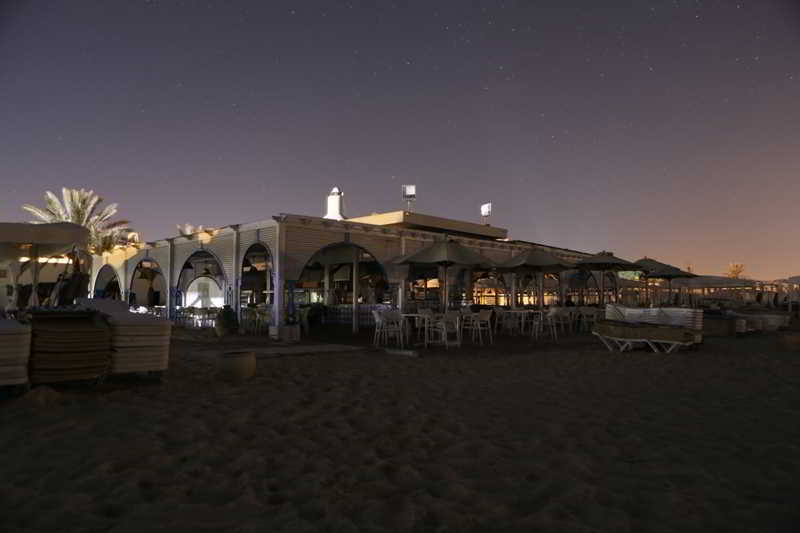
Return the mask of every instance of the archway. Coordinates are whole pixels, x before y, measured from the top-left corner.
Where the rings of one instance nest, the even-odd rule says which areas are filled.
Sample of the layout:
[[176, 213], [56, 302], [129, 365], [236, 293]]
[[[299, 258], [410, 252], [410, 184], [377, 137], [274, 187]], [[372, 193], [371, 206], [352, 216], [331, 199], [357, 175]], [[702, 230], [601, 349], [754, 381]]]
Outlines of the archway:
[[[376, 304], [391, 303], [391, 296], [388, 292], [388, 278], [383, 267], [372, 254], [362, 247], [349, 243], [340, 243], [325, 247], [314, 254], [306, 264], [298, 280], [295, 303], [326, 303], [326, 277], [328, 286], [327, 298], [330, 305], [353, 304], [353, 264], [358, 259], [358, 287], [359, 303]], [[296, 296], [301, 296], [302, 301]]]
[[225, 295], [226, 279], [223, 267], [217, 258], [211, 253], [205, 250], [198, 250], [188, 257], [184, 263], [179, 274], [177, 286], [180, 297], [180, 305], [187, 307], [203, 308], [222, 307], [225, 301]]
[[[313, 323], [321, 312], [321, 303], [327, 307], [326, 322], [331, 323], [344, 324], [353, 322], [354, 292], [359, 306], [358, 323], [365, 325], [373, 324], [374, 320], [371, 312], [374, 306], [393, 303], [393, 293], [389, 289], [388, 278], [382, 265], [368, 250], [351, 243], [340, 243], [327, 246], [318, 251], [309, 259], [301, 273], [294, 292], [290, 297], [297, 306], [313, 306], [308, 317]], [[352, 275], [357, 261], [357, 276]]]
[[119, 278], [114, 268], [107, 264], [102, 266], [98, 272], [94, 285], [94, 298], [100, 298], [118, 300], [122, 299], [121, 287]]
[[272, 257], [267, 247], [259, 242], [250, 246], [245, 253], [242, 260], [240, 281], [240, 307], [263, 305], [271, 305], [274, 300], [274, 285]]
[[130, 303], [133, 305], [139, 305], [149, 307], [166, 306], [167, 288], [165, 278], [159, 264], [154, 260], [147, 258], [140, 261], [136, 266], [133, 272], [130, 287]]

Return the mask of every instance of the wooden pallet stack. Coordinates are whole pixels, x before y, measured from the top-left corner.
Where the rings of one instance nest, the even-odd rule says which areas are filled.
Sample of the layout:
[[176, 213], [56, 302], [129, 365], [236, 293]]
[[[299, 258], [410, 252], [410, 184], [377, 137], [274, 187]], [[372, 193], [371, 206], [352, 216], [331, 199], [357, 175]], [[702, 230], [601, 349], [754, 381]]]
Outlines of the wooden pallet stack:
[[13, 320], [0, 320], [0, 386], [9, 385], [23, 385], [28, 383], [28, 367], [30, 355], [31, 335], [31, 327]]
[[168, 369], [172, 322], [157, 318], [151, 315], [127, 313], [114, 313], [106, 317], [112, 333], [111, 342], [113, 350], [112, 355], [112, 374], [139, 372], [161, 372]]
[[103, 319], [95, 311], [46, 311], [32, 313], [32, 341], [30, 365], [30, 378], [32, 383], [49, 383], [71, 381], [96, 380], [102, 378], [108, 373], [111, 357], [111, 332]]

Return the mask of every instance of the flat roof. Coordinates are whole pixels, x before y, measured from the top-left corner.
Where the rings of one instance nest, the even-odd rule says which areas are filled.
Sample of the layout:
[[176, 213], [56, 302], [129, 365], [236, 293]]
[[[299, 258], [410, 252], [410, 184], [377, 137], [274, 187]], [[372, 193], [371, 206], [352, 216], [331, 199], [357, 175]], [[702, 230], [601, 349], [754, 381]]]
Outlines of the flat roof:
[[451, 219], [407, 211], [393, 211], [382, 213], [375, 213], [371, 215], [346, 219], [347, 221], [382, 226], [387, 226], [422, 230], [495, 240], [507, 238], [508, 229], [491, 226], [487, 224], [481, 224]]

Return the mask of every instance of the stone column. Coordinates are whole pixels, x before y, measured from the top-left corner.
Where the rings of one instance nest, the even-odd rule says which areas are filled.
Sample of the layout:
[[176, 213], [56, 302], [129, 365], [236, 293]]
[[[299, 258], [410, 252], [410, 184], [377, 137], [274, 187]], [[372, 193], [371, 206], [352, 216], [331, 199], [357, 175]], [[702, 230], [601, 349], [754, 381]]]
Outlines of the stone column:
[[331, 276], [329, 263], [324, 265], [323, 284], [323, 303], [327, 306], [331, 305], [331, 287], [330, 280]]
[[285, 324], [285, 317], [283, 312], [284, 298], [285, 278], [283, 264], [283, 258], [285, 253], [283, 243], [284, 229], [282, 224], [278, 224], [276, 230], [276, 243], [274, 261], [274, 273], [275, 277], [274, 282], [273, 317], [273, 322], [275, 326], [281, 326]]
[[359, 277], [360, 249], [354, 248], [353, 254], [352, 273], [351, 271], [352, 283], [352, 298], [353, 296], [352, 305], [352, 329], [353, 333], [359, 333], [359, 322], [358, 318], [359, 306], [358, 302], [359, 292]]
[[168, 255], [166, 269], [166, 278], [165, 280], [167, 288], [167, 317], [173, 320], [175, 316], [176, 300], [176, 283], [174, 271], [174, 259], [175, 253], [174, 242], [174, 238], [168, 238]]
[[233, 225], [232, 228], [234, 232], [233, 239], [233, 255], [232, 290], [232, 300], [231, 305], [238, 318], [241, 318], [240, 313], [240, 302], [241, 274], [240, 241], [239, 225]]

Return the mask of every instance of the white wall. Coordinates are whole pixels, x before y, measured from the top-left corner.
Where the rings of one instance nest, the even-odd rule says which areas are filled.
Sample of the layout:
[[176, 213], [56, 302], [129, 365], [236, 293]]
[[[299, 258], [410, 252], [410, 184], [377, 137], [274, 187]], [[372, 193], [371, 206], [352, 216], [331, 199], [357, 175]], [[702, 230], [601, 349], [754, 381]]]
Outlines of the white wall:
[[212, 278], [206, 276], [197, 278], [190, 283], [187, 290], [185, 301], [186, 307], [222, 307], [224, 304], [224, 295], [222, 289], [216, 281]]

